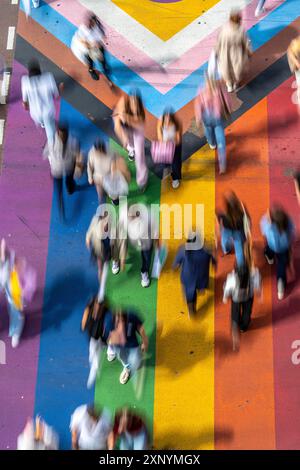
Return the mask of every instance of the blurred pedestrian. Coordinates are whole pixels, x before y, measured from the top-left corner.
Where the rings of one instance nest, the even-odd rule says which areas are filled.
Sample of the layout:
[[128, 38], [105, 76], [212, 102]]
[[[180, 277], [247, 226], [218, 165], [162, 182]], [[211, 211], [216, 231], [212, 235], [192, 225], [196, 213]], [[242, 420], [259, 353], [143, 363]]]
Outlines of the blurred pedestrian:
[[222, 90], [221, 83], [212, 79], [207, 78], [205, 87], [202, 92], [200, 92], [195, 103], [195, 109], [196, 121], [199, 127], [202, 121], [207, 141], [211, 149], [218, 149], [219, 173], [222, 174], [226, 172], [226, 143], [224, 127], [224, 119], [228, 119], [230, 112], [230, 101], [226, 92]]
[[72, 449], [77, 450], [107, 450], [107, 442], [108, 436], [111, 430], [111, 413], [106, 409], [99, 411], [92, 405], [82, 405], [77, 407], [71, 417], [70, 428], [72, 436]]
[[[107, 191], [110, 186], [111, 192], [110, 196], [114, 197], [113, 202], [117, 203], [121, 191], [121, 186], [128, 190], [128, 184], [130, 180], [130, 173], [124, 160], [120, 155], [113, 154], [111, 151], [107, 150], [105, 143], [100, 140], [97, 140], [89, 152], [87, 166], [88, 178], [89, 184], [94, 184], [97, 191], [99, 203], [103, 202], [104, 194], [104, 190], [103, 186], [105, 183]], [[112, 172], [115, 178], [118, 178], [118, 181], [112, 179]], [[119, 194], [111, 194], [114, 192], [119, 189]], [[113, 192], [113, 184], [118, 187]], [[106, 180], [104, 184], [104, 179]]]
[[94, 13], [89, 13], [84, 24], [80, 25], [73, 37], [71, 45], [71, 49], [75, 56], [82, 62], [88, 66], [89, 73], [93, 80], [99, 80], [99, 75], [95, 67], [98, 61], [101, 65], [104, 76], [109, 86], [113, 86], [110, 78], [111, 72], [107, 60], [105, 47], [104, 43], [106, 38], [105, 30], [99, 18]]
[[251, 245], [251, 220], [248, 212], [246, 208], [233, 191], [230, 191], [224, 195], [225, 212], [217, 212], [217, 220], [218, 230], [221, 240], [221, 246], [224, 254], [227, 255], [234, 249], [235, 253], [237, 266], [239, 267], [244, 264], [244, 245], [246, 241]]
[[28, 265], [25, 259], [21, 258], [17, 258], [13, 250], [9, 250], [4, 239], [1, 240], [0, 255], [0, 290], [4, 290], [7, 299], [9, 319], [9, 337], [11, 337], [11, 343], [13, 348], [16, 348], [19, 344], [24, 327], [25, 321], [24, 309], [26, 303], [31, 301], [36, 290], [36, 273]]
[[[59, 96], [59, 92], [54, 78], [52, 74], [48, 72], [41, 72], [40, 66], [37, 61], [31, 61], [28, 67], [28, 75], [22, 77], [21, 81], [22, 97], [24, 108], [30, 112], [31, 117], [37, 126], [39, 125], [44, 128], [47, 136], [48, 144], [53, 145], [55, 133], [55, 101]], [[62, 83], [59, 88], [62, 89]]]
[[269, 264], [273, 264], [275, 259], [277, 266], [276, 270], [278, 299], [282, 301], [287, 283], [287, 270], [289, 266], [293, 272], [292, 244], [295, 238], [295, 227], [290, 217], [282, 207], [278, 205], [274, 205], [262, 218], [260, 223], [261, 231], [266, 240], [266, 244], [264, 253], [266, 259]]
[[261, 277], [258, 269], [254, 266], [249, 245], [245, 244], [245, 261], [243, 265], [239, 266], [236, 263], [232, 272], [228, 274], [224, 286], [223, 302], [226, 303], [229, 298], [231, 298], [231, 327], [233, 346], [234, 351], [239, 349], [239, 332], [246, 332], [250, 324], [255, 292], [261, 293]]
[[59, 207], [61, 215], [64, 217], [63, 183], [65, 180], [65, 183], [68, 194], [73, 194], [76, 189], [76, 184], [74, 180], [76, 165], [81, 166], [83, 171], [83, 159], [78, 141], [69, 132], [68, 126], [65, 124], [59, 124], [55, 133], [53, 145], [47, 143], [43, 153], [44, 157], [49, 160], [50, 168], [54, 183], [55, 191], [58, 197]]
[[182, 177], [181, 171], [182, 167], [182, 127], [180, 122], [174, 113], [170, 110], [166, 110], [162, 116], [158, 121], [157, 126], [157, 133], [158, 141], [165, 142], [173, 142], [175, 145], [175, 149], [173, 161], [171, 166], [171, 170], [172, 184], [173, 189], [177, 189], [180, 185], [180, 181]]
[[141, 253], [141, 286], [145, 288], [150, 287], [150, 272], [154, 248], [158, 244], [159, 236], [159, 229], [157, 217], [148, 207], [144, 206], [140, 208], [137, 208], [133, 205], [128, 208], [127, 214], [122, 211], [120, 215], [119, 224], [119, 229], [120, 233], [125, 233], [125, 229], [130, 244]]
[[[114, 326], [114, 321], [112, 313], [105, 300], [99, 299], [99, 296], [94, 296], [85, 308], [81, 325], [82, 331], [87, 331], [89, 338], [89, 355], [90, 371], [86, 387], [91, 388], [95, 382], [98, 373], [103, 349], [107, 344], [108, 337]], [[115, 353], [108, 344], [107, 351], [107, 360], [110, 362], [115, 359]]]
[[195, 314], [197, 310], [197, 291], [204, 293], [209, 287], [209, 273], [211, 264], [216, 264], [215, 258], [203, 247], [203, 243], [200, 234], [195, 232], [190, 234], [184, 246], [180, 247], [176, 255], [173, 265], [173, 270], [180, 266], [181, 270], [181, 281], [185, 295], [189, 313], [189, 315]]
[[119, 439], [119, 446], [120, 450], [129, 450], [133, 451], [138, 450], [146, 450], [148, 447], [148, 433], [146, 425], [140, 416], [138, 416], [136, 412], [128, 408], [124, 408], [124, 409], [117, 411], [114, 420], [113, 429], [109, 435], [108, 440], [108, 450], [114, 450]]
[[232, 11], [230, 15], [229, 22], [222, 28], [218, 38], [215, 50], [217, 57], [219, 69], [222, 77], [226, 83], [228, 92], [235, 91], [240, 83], [248, 63], [250, 57], [252, 53], [248, 37], [241, 25], [242, 21], [242, 16], [240, 11]]
[[287, 53], [288, 61], [290, 68], [291, 72], [295, 74], [296, 83], [297, 87], [297, 99], [299, 107], [300, 107], [300, 34], [299, 36], [292, 40], [288, 48]]
[[[131, 376], [132, 377], [141, 365], [142, 357], [142, 353], [146, 352], [148, 348], [148, 338], [145, 331], [142, 320], [134, 313], [128, 311], [126, 312], [120, 309], [114, 314], [113, 327], [108, 337], [107, 342], [109, 346], [110, 362], [116, 358], [119, 360], [123, 367], [119, 380], [121, 384], [126, 384]], [[138, 337], [141, 337], [142, 342], [139, 345]]]
[[145, 155], [145, 139], [144, 135], [145, 117], [145, 111], [141, 97], [138, 91], [133, 91], [127, 96], [122, 97], [117, 104], [114, 110], [113, 115], [115, 131], [123, 146], [128, 152], [128, 157], [130, 161], [135, 160], [136, 172], [136, 178], [137, 184], [141, 190], [145, 190], [148, 179], [148, 170]]
[[57, 434], [54, 429], [38, 416], [34, 420], [30, 418], [28, 419], [25, 427], [21, 434], [18, 436], [17, 445], [17, 450], [59, 450], [59, 438]]

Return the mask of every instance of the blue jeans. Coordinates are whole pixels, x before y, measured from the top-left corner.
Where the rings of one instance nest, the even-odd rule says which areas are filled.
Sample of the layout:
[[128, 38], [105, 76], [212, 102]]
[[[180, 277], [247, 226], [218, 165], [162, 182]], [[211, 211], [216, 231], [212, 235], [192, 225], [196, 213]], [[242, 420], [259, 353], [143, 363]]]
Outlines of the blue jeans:
[[137, 371], [140, 366], [142, 358], [141, 355], [141, 351], [139, 347], [134, 347], [130, 348], [122, 347], [112, 346], [112, 348], [117, 355], [118, 360], [120, 361], [124, 368], [129, 368], [132, 374]]
[[213, 146], [217, 146], [218, 151], [219, 169], [221, 171], [226, 171], [226, 144], [224, 128], [223, 122], [221, 118], [217, 119], [208, 113], [205, 112], [203, 116], [203, 121], [205, 133], [209, 145]]
[[120, 442], [120, 450], [145, 450], [147, 447], [147, 435], [144, 429], [141, 432], [136, 435], [132, 435], [127, 432], [121, 435]]
[[231, 230], [224, 227], [221, 232], [221, 243], [222, 249], [225, 254], [230, 252], [234, 247], [237, 264], [238, 266], [242, 266], [244, 263], [244, 250], [243, 250], [245, 239], [244, 235], [240, 232], [236, 230]]
[[9, 303], [8, 302], [9, 323], [9, 337], [11, 337], [15, 335], [19, 337], [20, 339], [24, 326], [25, 319], [23, 314], [18, 310], [15, 308], [13, 304]]

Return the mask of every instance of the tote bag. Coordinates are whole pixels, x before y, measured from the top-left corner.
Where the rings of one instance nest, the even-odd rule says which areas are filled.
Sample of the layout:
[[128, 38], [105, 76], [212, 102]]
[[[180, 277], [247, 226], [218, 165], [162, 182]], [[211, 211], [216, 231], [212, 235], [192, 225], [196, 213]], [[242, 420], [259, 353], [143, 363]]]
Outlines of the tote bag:
[[151, 145], [151, 154], [153, 162], [155, 163], [172, 164], [174, 158], [175, 148], [175, 143], [171, 141], [165, 142], [158, 141], [154, 141]]

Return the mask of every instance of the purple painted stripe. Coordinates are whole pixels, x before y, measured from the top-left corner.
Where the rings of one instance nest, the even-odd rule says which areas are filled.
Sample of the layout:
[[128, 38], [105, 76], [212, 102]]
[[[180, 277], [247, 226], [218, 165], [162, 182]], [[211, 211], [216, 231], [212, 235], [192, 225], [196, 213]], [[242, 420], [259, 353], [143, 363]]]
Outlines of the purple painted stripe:
[[10, 101], [8, 113], [5, 139], [3, 172], [0, 179], [0, 198], [1, 204], [0, 235], [5, 237], [18, 254], [25, 256], [38, 271], [39, 288], [28, 314], [28, 320], [25, 327], [23, 340], [17, 349], [12, 350], [8, 336], [8, 325], [5, 301], [1, 295], [0, 318], [0, 339], [6, 343], [6, 365], [0, 365], [0, 390], [1, 402], [0, 425], [0, 449], [16, 448], [16, 439], [24, 425], [27, 417], [32, 415], [34, 409], [36, 381], [39, 351], [39, 339], [45, 275], [47, 258], [50, 216], [52, 199], [52, 185], [47, 162], [42, 161], [41, 154], [45, 141], [44, 131], [36, 128], [29, 115], [22, 107], [20, 96], [20, 80], [26, 69], [15, 61], [13, 71]]

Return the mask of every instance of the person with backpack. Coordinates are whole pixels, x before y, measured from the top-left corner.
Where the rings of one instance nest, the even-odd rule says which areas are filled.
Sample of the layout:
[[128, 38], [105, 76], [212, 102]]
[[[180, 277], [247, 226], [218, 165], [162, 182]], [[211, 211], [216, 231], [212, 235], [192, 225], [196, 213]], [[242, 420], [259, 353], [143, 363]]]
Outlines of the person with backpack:
[[293, 269], [292, 248], [292, 244], [295, 238], [295, 227], [290, 217], [280, 205], [274, 205], [262, 218], [260, 222], [261, 231], [266, 241], [264, 254], [268, 264], [272, 264], [276, 261], [277, 292], [279, 301], [283, 299], [285, 290], [287, 283], [287, 270], [289, 266]]
[[239, 332], [246, 332], [249, 327], [252, 312], [255, 292], [261, 293], [261, 276], [258, 269], [254, 265], [252, 259], [250, 247], [247, 243], [245, 246], [245, 261], [241, 266], [236, 263], [232, 272], [228, 274], [224, 285], [223, 302], [227, 303], [228, 299], [231, 298], [231, 327], [233, 346], [234, 351], [239, 348]]
[[216, 260], [203, 246], [200, 234], [195, 232], [190, 234], [185, 245], [180, 247], [176, 255], [173, 265], [173, 269], [180, 267], [181, 269], [181, 280], [190, 316], [196, 313], [197, 309], [197, 293], [199, 290], [202, 294], [209, 286], [209, 273], [211, 264], [216, 265]]

